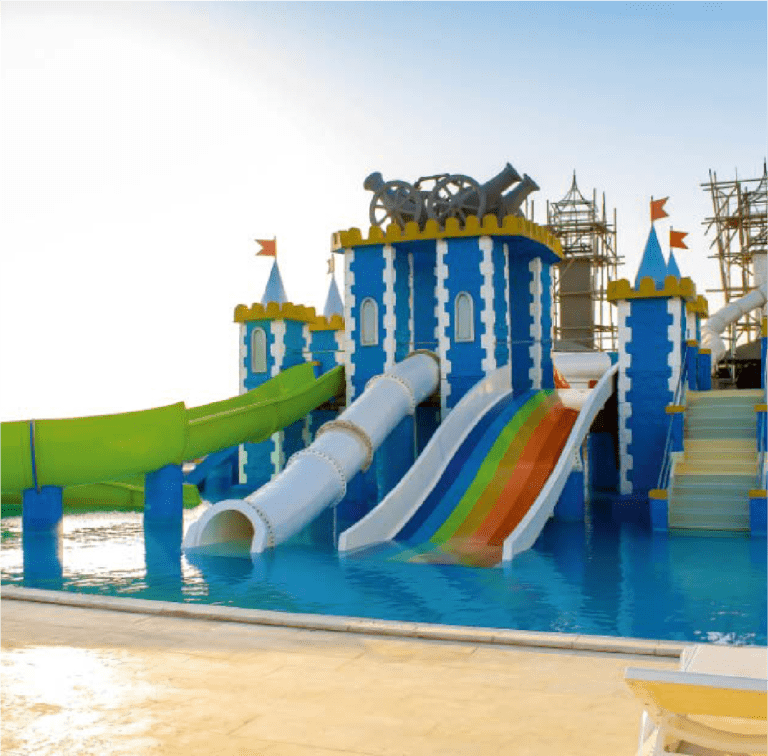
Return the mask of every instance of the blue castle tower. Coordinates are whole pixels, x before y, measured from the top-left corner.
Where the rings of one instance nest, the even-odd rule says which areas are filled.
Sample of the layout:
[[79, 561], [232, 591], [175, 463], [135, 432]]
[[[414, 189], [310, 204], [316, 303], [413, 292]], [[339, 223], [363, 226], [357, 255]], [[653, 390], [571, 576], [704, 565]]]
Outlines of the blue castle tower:
[[692, 279], [681, 276], [673, 255], [665, 262], [655, 230], [652, 226], [633, 287], [626, 278], [609, 284], [608, 299], [617, 305], [619, 332], [618, 414], [619, 422], [619, 492], [626, 501], [642, 504], [648, 503], [649, 492], [657, 486], [670, 424], [670, 414], [681, 394], [680, 378], [684, 363], [693, 360], [693, 369], [688, 369], [688, 381], [697, 381], [699, 352], [700, 318], [707, 313], [707, 300], [697, 295]]
[[479, 380], [501, 367], [508, 366], [515, 392], [553, 387], [551, 324], [552, 298], [551, 265], [561, 260], [560, 242], [545, 230], [521, 218], [508, 215], [501, 225], [493, 215], [482, 220], [470, 216], [463, 226], [450, 217], [443, 228], [429, 220], [422, 229], [415, 223], [408, 223], [403, 230], [393, 224], [385, 232], [373, 226], [365, 239], [357, 228], [335, 235], [335, 251], [344, 255], [345, 279], [345, 361], [348, 403], [364, 392], [367, 382], [416, 350], [427, 350], [439, 356], [441, 375], [439, 404], [432, 411], [432, 417], [418, 417], [417, 444], [420, 449], [433, 428]]
[[[240, 394], [252, 390], [275, 376], [281, 371], [308, 361], [314, 361], [322, 374], [341, 363], [343, 321], [339, 313], [338, 290], [333, 282], [326, 310], [331, 317], [316, 316], [314, 308], [293, 304], [287, 301], [277, 262], [275, 260], [261, 302], [247, 307], [239, 304], [235, 311], [235, 322], [240, 323]], [[259, 487], [281, 471], [292, 454], [308, 445], [317, 419], [313, 414], [277, 432], [269, 439], [257, 444], [247, 442], [241, 445], [239, 456], [239, 483], [254, 488]]]
[[[323, 315], [318, 317], [313, 309], [289, 303], [275, 262], [261, 303], [235, 308], [235, 320], [240, 326], [240, 389], [242, 393], [259, 386], [286, 368], [312, 360], [321, 374], [342, 363], [346, 369], [346, 406], [363, 393], [369, 381], [416, 351], [432, 352], [440, 364], [440, 392], [403, 419], [376, 452], [371, 466], [349, 482], [347, 500], [339, 503], [338, 516], [353, 522], [385, 496], [410, 467], [444, 417], [475, 384], [498, 369], [507, 369], [515, 393], [554, 387], [552, 359], [552, 266], [562, 258], [559, 241], [545, 230], [520, 217], [508, 216], [501, 223], [492, 215], [481, 221], [471, 215], [463, 225], [451, 218], [441, 227], [432, 220], [423, 225], [390, 226], [386, 233], [374, 226], [365, 239], [357, 228], [335, 234], [334, 253], [344, 261], [344, 299], [332, 278]], [[321, 425], [334, 418], [343, 407], [339, 404], [324, 406], [263, 442], [241, 444], [239, 482], [255, 490], [282, 470], [291, 454], [308, 445]]]

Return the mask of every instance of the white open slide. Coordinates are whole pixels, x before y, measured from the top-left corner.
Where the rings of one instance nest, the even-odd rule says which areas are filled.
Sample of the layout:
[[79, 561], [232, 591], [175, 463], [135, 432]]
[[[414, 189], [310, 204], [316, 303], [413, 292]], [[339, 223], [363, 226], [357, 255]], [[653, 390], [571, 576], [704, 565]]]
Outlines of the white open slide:
[[597, 415], [613, 392], [613, 380], [618, 370], [618, 363], [603, 374], [596, 386], [592, 389], [584, 402], [555, 467], [535, 501], [518, 525], [506, 539], [503, 546], [503, 561], [510, 561], [516, 555], [532, 547], [547, 521], [551, 516], [575, 463], [577, 454]]
[[[378, 506], [358, 522], [340, 535], [338, 551], [351, 551], [392, 539], [414, 515], [441, 477], [454, 455], [480, 419], [496, 404], [510, 393], [510, 368], [506, 366], [496, 370], [487, 378], [480, 382], [454, 407], [438, 429], [414, 465], [400, 482]], [[612, 369], [608, 354], [586, 353], [562, 353], [558, 369], [569, 381], [574, 380], [585, 385], [588, 380], [602, 377], [594, 389], [560, 389], [557, 394], [566, 406], [579, 410], [580, 414], [566, 444], [557, 466], [541, 494], [549, 491], [553, 498], [550, 515], [574, 463], [575, 456], [595, 417], [612, 392], [612, 377], [616, 372], [616, 365]], [[543, 526], [545, 518], [530, 544], [524, 548], [530, 547]], [[541, 496], [535, 503], [540, 504]]]
[[214, 505], [189, 527], [184, 539], [184, 549], [191, 549], [217, 544], [250, 541], [250, 553], [259, 553], [285, 541], [314, 519], [326, 508], [341, 500], [346, 492], [346, 482], [371, 461], [373, 453], [405, 415], [412, 414], [419, 403], [435, 392], [439, 384], [439, 367], [436, 357], [418, 352], [397, 364], [389, 371], [372, 379], [363, 394], [335, 420], [323, 426], [310, 446], [293, 456], [283, 472], [257, 491], [242, 500], [225, 500]]
[[511, 392], [511, 372], [508, 365], [496, 370], [473, 387], [452, 410], [435, 432], [416, 462], [380, 504], [363, 518], [339, 536], [338, 551], [349, 551], [390, 540], [409, 521], [440, 478], [454, 455], [476, 424], [491, 407]]

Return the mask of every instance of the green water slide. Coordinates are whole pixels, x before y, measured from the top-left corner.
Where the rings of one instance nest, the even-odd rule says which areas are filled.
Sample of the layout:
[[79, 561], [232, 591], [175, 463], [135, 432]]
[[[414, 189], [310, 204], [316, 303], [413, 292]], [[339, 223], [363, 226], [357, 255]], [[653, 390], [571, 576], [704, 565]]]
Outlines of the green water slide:
[[183, 402], [150, 410], [92, 417], [7, 422], [0, 425], [0, 450], [2, 454], [1, 485], [3, 494], [17, 493], [37, 486], [52, 485], [65, 487], [122, 480], [158, 469], [166, 465], [197, 459], [212, 452], [247, 441], [256, 443], [305, 416], [309, 412], [343, 391], [344, 383], [343, 367], [338, 367], [316, 379], [312, 363], [306, 363], [286, 370], [256, 389], [226, 400], [188, 409]]

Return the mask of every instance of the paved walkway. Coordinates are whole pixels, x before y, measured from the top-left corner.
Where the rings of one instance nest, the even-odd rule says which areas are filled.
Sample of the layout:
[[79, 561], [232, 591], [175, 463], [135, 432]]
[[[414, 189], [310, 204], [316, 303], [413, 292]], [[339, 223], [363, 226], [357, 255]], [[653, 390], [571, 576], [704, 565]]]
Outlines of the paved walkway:
[[166, 617], [2, 599], [2, 745], [5, 756], [225, 755], [230, 756], [529, 756], [632, 756], [642, 709], [621, 680], [626, 665], [676, 669], [677, 659], [379, 637], [357, 634]]

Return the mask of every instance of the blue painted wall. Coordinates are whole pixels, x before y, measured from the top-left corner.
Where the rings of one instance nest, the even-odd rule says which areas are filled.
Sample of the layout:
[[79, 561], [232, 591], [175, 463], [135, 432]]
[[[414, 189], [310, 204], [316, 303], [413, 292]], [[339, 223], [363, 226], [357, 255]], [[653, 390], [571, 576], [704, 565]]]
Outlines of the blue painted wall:
[[[385, 266], [382, 244], [357, 248], [351, 264], [351, 271], [354, 275], [354, 282], [350, 288], [355, 301], [352, 307], [352, 316], [354, 320], [354, 327], [351, 335], [356, 347], [351, 359], [354, 369], [352, 380], [355, 397], [347, 397], [348, 403], [362, 393], [368, 380], [374, 376], [383, 373], [385, 364], [384, 339], [384, 304], [383, 300], [385, 288], [383, 277]], [[362, 302], [369, 297], [375, 300], [378, 308], [378, 344], [370, 346], [361, 346], [360, 341], [360, 310]]]
[[414, 288], [414, 349], [425, 349], [437, 352], [438, 346], [437, 336], [436, 301], [436, 242], [431, 242], [413, 246]]
[[400, 362], [409, 354], [411, 341], [410, 324], [409, 279], [410, 268], [408, 251], [395, 248], [394, 262], [395, 278], [394, 288], [395, 298], [395, 363]]
[[532, 298], [530, 287], [532, 277], [528, 267], [530, 258], [515, 254], [514, 247], [510, 245], [509, 269], [510, 273], [509, 292], [510, 309], [511, 341], [512, 384], [515, 395], [519, 395], [529, 390], [532, 386], [530, 371], [532, 364], [530, 349], [532, 342], [530, 334]]
[[668, 386], [671, 370], [667, 360], [672, 348], [668, 335], [668, 328], [673, 318], [667, 311], [667, 298], [661, 298], [630, 300], [630, 314], [626, 322], [632, 330], [632, 338], [626, 348], [632, 360], [626, 372], [632, 382], [626, 398], [632, 404], [632, 415], [628, 419], [627, 426], [632, 432], [632, 440], [628, 446], [628, 453], [633, 457], [633, 467], [628, 474], [634, 493], [644, 495], [657, 485], [669, 423], [665, 409], [674, 397]]
[[552, 297], [551, 293], [552, 277], [551, 264], [542, 260], [541, 282], [542, 286], [542, 335], [541, 340], [542, 362], [542, 389], [554, 389], [554, 368], [552, 358]]
[[494, 351], [497, 368], [509, 364], [509, 336], [510, 332], [506, 298], [507, 294], [507, 284], [504, 276], [505, 260], [504, 243], [494, 238], [492, 252], [493, 272], [494, 307], [495, 313], [494, 338]]
[[318, 330], [316, 331], [311, 331], [310, 337], [311, 341], [311, 355], [313, 360], [320, 363], [316, 372], [322, 375], [343, 362], [343, 354], [337, 350], [336, 331], [330, 330]]
[[[445, 284], [447, 299], [445, 306], [448, 316], [446, 334], [450, 342], [446, 355], [450, 365], [450, 371], [446, 377], [451, 389], [446, 404], [447, 408], [455, 406], [466, 393], [479, 381], [484, 377], [482, 362], [484, 355], [481, 346], [481, 338], [486, 328], [481, 319], [481, 314], [486, 305], [481, 298], [481, 290], [483, 279], [480, 269], [482, 255], [477, 238], [447, 239], [447, 251], [444, 259], [449, 272]], [[466, 342], [455, 342], [455, 299], [460, 292], [467, 292], [473, 299], [474, 340]]]

